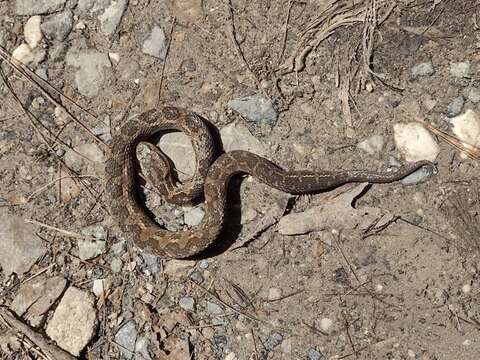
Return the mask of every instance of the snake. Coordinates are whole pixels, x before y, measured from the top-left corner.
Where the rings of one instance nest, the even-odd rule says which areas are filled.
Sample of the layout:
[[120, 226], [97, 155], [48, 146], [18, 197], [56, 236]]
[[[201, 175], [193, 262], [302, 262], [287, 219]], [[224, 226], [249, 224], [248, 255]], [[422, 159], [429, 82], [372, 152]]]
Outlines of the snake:
[[[238, 150], [229, 151], [216, 156], [213, 136], [204, 119], [192, 111], [180, 108], [170, 106], [149, 110], [121, 124], [112, 137], [111, 151], [105, 165], [107, 179], [105, 188], [110, 214], [119, 227], [122, 236], [132, 241], [140, 249], [165, 258], [185, 259], [194, 257], [205, 251], [216, 241], [225, 225], [225, 214], [227, 203], [227, 191], [229, 182], [236, 174], [247, 174], [273, 188], [295, 195], [316, 193], [329, 190], [344, 184], [361, 182], [376, 183], [389, 183], [398, 181], [422, 167], [435, 167], [430, 161], [425, 160], [409, 163], [394, 171], [384, 172], [375, 172], [364, 170], [315, 171], [307, 170], [285, 170], [268, 159], [248, 151]], [[182, 231], [169, 231], [152, 219], [143, 199], [139, 185], [143, 177], [154, 189], [164, 196], [166, 201], [176, 204], [185, 204], [200, 196], [204, 198], [204, 217], [198, 225]], [[190, 138], [195, 155], [195, 172], [191, 178], [183, 182], [179, 182], [171, 161], [152, 141], [153, 136], [172, 131], [181, 131]], [[137, 147], [141, 144], [147, 145], [148, 160], [140, 162], [137, 157]]]

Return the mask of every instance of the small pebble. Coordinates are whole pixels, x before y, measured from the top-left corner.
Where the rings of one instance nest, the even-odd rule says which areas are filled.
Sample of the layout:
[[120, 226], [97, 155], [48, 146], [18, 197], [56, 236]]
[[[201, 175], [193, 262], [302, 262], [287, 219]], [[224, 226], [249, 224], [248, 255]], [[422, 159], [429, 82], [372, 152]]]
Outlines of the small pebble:
[[425, 76], [429, 76], [434, 74], [435, 72], [433, 65], [431, 61], [426, 62], [415, 65], [411, 70], [411, 73], [413, 77]]
[[413, 350], [409, 349], [408, 348], [407, 355], [411, 358], [415, 358], [416, 356], [415, 352]]
[[237, 358], [235, 353], [231, 352], [229, 353], [225, 356], [225, 360], [236, 360]]
[[466, 346], [470, 346], [471, 344], [471, 340], [467, 339], [461, 343], [463, 344], [461, 345]]
[[276, 123], [278, 115], [274, 108], [272, 103], [269, 100], [258, 94], [254, 94], [256, 95], [247, 96], [229, 101], [226, 105], [228, 108], [237, 112], [245, 118], [258, 124], [269, 124], [271, 125]]
[[316, 350], [316, 349], [312, 347], [308, 349], [307, 354], [308, 360], [320, 360], [322, 357], [323, 359], [323, 354]]
[[463, 78], [470, 78], [471, 76], [471, 66], [469, 62], [457, 62], [455, 63], [451, 63], [450, 66], [450, 74], [456, 78], [460, 79]]
[[201, 206], [196, 206], [198, 207], [191, 208], [187, 208], [185, 209], [184, 218], [184, 223], [187, 225], [192, 226], [196, 226], [200, 224], [203, 218], [205, 213], [203, 207]]
[[477, 87], [472, 87], [471, 89], [470, 87], [467, 93], [467, 99], [474, 104], [476, 104], [480, 102], [480, 89], [476, 88]]
[[122, 270], [123, 264], [122, 260], [118, 258], [113, 258], [110, 264], [110, 267], [113, 273], [120, 273]]
[[187, 311], [193, 311], [195, 306], [195, 299], [191, 297], [181, 297], [178, 303], [181, 308]]
[[143, 53], [163, 60], [165, 56], [166, 44], [166, 37], [163, 29], [156, 25], [152, 29], [150, 34], [144, 41], [142, 49]]
[[200, 269], [207, 269], [209, 267], [209, 263], [208, 260], [204, 259], [200, 261], [199, 264]]
[[283, 340], [283, 335], [277, 332], [274, 332], [270, 334], [270, 335], [264, 343], [265, 348], [269, 351], [273, 350], [273, 349], [279, 345], [280, 345]]
[[[451, 119], [450, 122], [452, 126], [452, 131], [457, 138], [461, 141], [469, 144], [473, 146], [480, 146], [480, 115], [475, 111], [468, 109], [465, 113], [457, 116]], [[462, 158], [466, 158], [466, 154], [462, 154]]]
[[403, 123], [398, 123], [393, 125], [394, 138], [396, 146], [401, 155], [404, 157], [406, 161], [411, 162], [422, 160], [427, 160], [434, 161], [439, 153], [440, 151], [440, 147], [427, 129], [421, 124], [414, 122], [405, 124]]
[[381, 152], [385, 145], [385, 139], [383, 136], [379, 135], [374, 135], [369, 137], [357, 144], [357, 148], [363, 151], [372, 156], [381, 153]]
[[42, 31], [48, 39], [62, 41], [66, 39], [72, 29], [73, 23], [73, 13], [69, 10], [56, 14], [46, 19], [41, 26]]
[[282, 290], [278, 288], [273, 287], [269, 289], [268, 296], [268, 300], [270, 301], [279, 300], [282, 296]]
[[41, 21], [41, 16], [36, 15], [29, 18], [25, 24], [24, 29], [24, 35], [26, 43], [29, 45], [31, 49], [35, 49], [43, 38], [42, 32], [40, 27]]
[[198, 271], [193, 271], [189, 276], [191, 280], [198, 284], [201, 284], [204, 280], [203, 274]]
[[465, 294], [467, 294], [471, 292], [471, 286], [470, 284], [466, 284], [462, 286], [462, 292]]
[[30, 63], [35, 60], [35, 57], [29, 45], [24, 43], [20, 44], [17, 48], [13, 50], [12, 54], [12, 58], [26, 65]]
[[447, 107], [447, 116], [450, 117], [454, 117], [460, 114], [463, 108], [465, 101], [464, 97], [461, 95], [451, 101], [449, 105]]
[[320, 330], [326, 333], [329, 333], [331, 328], [333, 324], [333, 320], [332, 320], [328, 318], [322, 318], [319, 323], [319, 326]]
[[208, 313], [218, 315], [223, 313], [223, 310], [218, 304], [211, 302], [208, 301], [207, 304], [207, 311]]

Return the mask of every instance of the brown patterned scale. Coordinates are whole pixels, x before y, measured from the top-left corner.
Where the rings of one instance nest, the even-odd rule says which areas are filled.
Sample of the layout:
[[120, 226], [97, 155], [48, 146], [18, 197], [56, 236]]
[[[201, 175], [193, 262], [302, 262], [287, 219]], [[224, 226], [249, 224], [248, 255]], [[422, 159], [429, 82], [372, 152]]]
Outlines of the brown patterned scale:
[[[106, 184], [106, 193], [110, 203], [111, 214], [118, 223], [126, 238], [131, 239], [140, 247], [158, 255], [173, 258], [188, 258], [208, 248], [219, 235], [224, 223], [228, 181], [237, 173], [245, 173], [272, 187], [291, 194], [302, 194], [327, 190], [343, 184], [355, 182], [388, 183], [399, 180], [423, 166], [435, 167], [431, 162], [423, 161], [409, 164], [394, 172], [381, 173], [359, 170], [347, 170], [331, 172], [323, 171], [287, 171], [268, 160], [255, 154], [245, 151], [228, 151], [214, 160], [214, 142], [208, 128], [201, 118], [193, 112], [173, 107], [166, 107], [159, 110], [151, 110], [124, 124], [112, 140], [112, 152], [106, 166], [108, 180]], [[203, 192], [205, 199], [205, 214], [201, 224], [184, 232], [171, 232], [164, 229], [149, 217], [138, 195], [139, 165], [136, 156], [136, 149], [139, 143], [145, 143], [152, 152], [152, 156], [158, 160], [158, 167], [142, 167], [144, 176], [168, 201], [180, 204], [189, 202]], [[191, 139], [196, 158], [196, 172], [192, 179], [182, 184], [178, 184], [173, 174], [170, 161], [159, 149], [145, 142], [157, 133], [172, 130], [182, 131]]]

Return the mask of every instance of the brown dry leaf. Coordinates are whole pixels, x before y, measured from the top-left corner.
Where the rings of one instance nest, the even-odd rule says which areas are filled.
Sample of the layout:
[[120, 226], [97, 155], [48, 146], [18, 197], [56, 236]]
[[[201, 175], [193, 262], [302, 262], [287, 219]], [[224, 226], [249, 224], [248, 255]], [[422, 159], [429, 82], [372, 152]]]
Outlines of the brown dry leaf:
[[372, 224], [376, 224], [376, 228], [380, 224], [384, 224], [394, 217], [387, 212], [378, 208], [370, 207], [363, 207], [359, 209], [352, 208], [352, 203], [365, 189], [368, 183], [361, 183], [353, 187], [346, 185], [347, 190], [340, 193], [336, 196], [325, 200], [324, 204], [309, 209], [303, 212], [289, 214], [282, 218], [279, 222], [277, 229], [281, 234], [288, 235], [304, 234], [313, 231], [318, 231], [326, 229], [355, 229], [366, 230], [371, 228]]

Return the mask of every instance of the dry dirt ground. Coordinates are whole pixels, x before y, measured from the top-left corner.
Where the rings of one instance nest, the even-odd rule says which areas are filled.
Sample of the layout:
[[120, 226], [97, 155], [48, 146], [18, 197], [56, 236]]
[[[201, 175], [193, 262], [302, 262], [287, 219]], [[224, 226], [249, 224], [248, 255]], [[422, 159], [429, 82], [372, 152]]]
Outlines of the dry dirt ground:
[[[354, 203], [357, 209], [373, 207], [392, 214], [395, 220], [380, 229], [326, 229], [292, 237], [279, 233], [276, 223], [283, 213], [295, 213], [321, 203], [320, 197], [288, 197], [252, 179], [234, 180], [227, 229], [220, 239], [229, 243], [201, 259], [174, 261], [145, 256], [128, 238], [124, 240], [108, 213], [108, 199], [102, 196], [104, 177], [101, 152], [87, 132], [61, 113], [40, 89], [3, 61], [3, 74], [23, 105], [39, 120], [29, 120], [5, 83], [1, 87], [0, 118], [0, 203], [3, 222], [15, 216], [32, 220], [35, 238], [46, 250], [29, 271], [19, 274], [0, 273], [0, 305], [7, 309], [21, 288], [32, 280], [65, 277], [68, 286], [90, 293], [96, 279], [105, 279], [105, 290], [93, 298], [97, 325], [92, 327], [92, 338], [81, 348], [79, 358], [97, 359], [479, 359], [480, 349], [478, 190], [478, 161], [461, 158], [455, 148], [439, 140], [438, 172], [424, 182], [407, 186], [400, 183], [370, 186]], [[110, 1], [92, 1], [98, 12], [79, 8], [89, 1], [68, 0], [60, 12], [71, 9], [74, 26], [64, 40], [44, 38], [38, 48], [46, 52], [44, 60], [29, 63], [32, 70], [46, 69], [47, 81], [86, 110], [81, 110], [56, 95], [88, 129], [104, 129], [96, 132], [105, 143], [121, 122], [156, 105], [161, 82], [160, 102], [197, 111], [219, 129], [233, 123], [246, 127], [265, 150], [265, 155], [287, 169], [386, 169], [399, 154], [392, 139], [393, 124], [421, 118], [448, 132], [447, 106], [460, 95], [466, 99], [462, 111], [478, 107], [466, 94], [479, 85], [480, 35], [476, 13], [480, 11], [477, 1], [336, 1], [305, 1], [131, 0], [113, 34], [105, 35], [98, 19]], [[70, 49], [112, 54], [102, 70], [98, 94], [86, 96], [80, 92], [78, 68], [68, 56]], [[1, 359], [46, 358], [41, 345], [29, 347], [28, 335], [6, 321], [0, 321]], [[24, 41], [23, 27], [30, 16], [17, 15], [15, 0], [0, 1], [1, 46], [10, 53]], [[228, 101], [257, 93], [271, 101], [279, 116], [273, 123], [255, 122], [228, 108]], [[152, 210], [174, 230], [182, 230], [184, 210], [148, 195]], [[156, 24], [164, 31], [169, 50], [165, 61], [143, 53], [142, 46]], [[107, 246], [94, 257], [81, 260], [78, 242], [90, 240], [92, 232], [98, 231]], [[358, 149], [356, 144], [375, 134], [387, 140], [384, 147], [372, 155]], [[44, 337], [60, 299], [56, 301], [30, 329]], [[68, 159], [72, 148], [79, 149], [87, 143], [98, 163]], [[471, 75], [459, 79], [450, 73], [451, 63], [470, 63]], [[424, 76], [411, 76], [414, 65], [431, 61], [435, 72]], [[235, 248], [245, 237], [249, 241]], [[46, 129], [58, 138], [55, 142]]]

